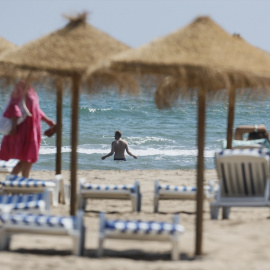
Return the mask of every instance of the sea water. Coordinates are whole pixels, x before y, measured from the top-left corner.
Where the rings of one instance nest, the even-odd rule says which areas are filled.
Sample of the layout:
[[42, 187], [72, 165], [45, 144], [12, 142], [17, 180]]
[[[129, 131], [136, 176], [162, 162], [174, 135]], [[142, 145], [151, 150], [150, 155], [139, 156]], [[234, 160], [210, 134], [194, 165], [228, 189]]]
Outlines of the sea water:
[[[146, 169], [195, 169], [197, 161], [197, 102], [196, 97], [190, 100], [185, 100], [170, 109], [162, 110], [157, 109], [153, 96], [145, 89], [137, 96], [120, 95], [116, 92], [108, 90], [93, 96], [83, 92], [80, 96], [79, 110], [78, 163], [78, 170], [123, 170]], [[207, 103], [205, 147], [204, 155], [205, 159], [205, 168], [214, 169], [214, 153], [221, 148], [221, 141], [226, 138], [228, 103], [226, 97], [222, 100]], [[260, 98], [255, 101], [249, 101], [237, 99], [235, 113], [235, 122], [234, 126], [250, 124], [263, 124], [270, 129], [270, 99]], [[63, 123], [62, 146], [62, 169], [66, 170], [70, 169], [71, 139], [71, 96], [66, 90], [63, 100]], [[56, 153], [55, 136], [49, 138], [42, 135], [39, 159], [33, 166], [33, 170], [55, 170], [55, 157]], [[113, 156], [101, 161], [102, 156], [109, 153], [111, 149], [111, 143], [114, 139], [114, 133], [117, 129], [122, 131], [122, 138], [128, 142], [130, 151], [139, 158], [137, 160], [127, 154], [127, 161], [114, 161]], [[56, 120], [56, 94], [41, 88], [36, 89], [39, 96], [41, 109], [52, 119]], [[1, 93], [0, 106], [2, 108], [10, 93]], [[43, 132], [49, 127], [42, 123]]]

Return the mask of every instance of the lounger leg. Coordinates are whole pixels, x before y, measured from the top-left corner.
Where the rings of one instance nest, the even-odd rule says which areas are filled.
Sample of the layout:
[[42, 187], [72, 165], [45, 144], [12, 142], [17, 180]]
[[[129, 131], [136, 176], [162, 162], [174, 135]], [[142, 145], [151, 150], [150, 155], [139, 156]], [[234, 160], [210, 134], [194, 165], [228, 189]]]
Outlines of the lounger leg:
[[65, 204], [70, 205], [70, 185], [66, 184], [64, 184], [64, 192]]
[[6, 239], [4, 230], [0, 230], [0, 250], [4, 250], [5, 245], [5, 241]]
[[85, 231], [85, 227], [83, 223], [83, 212], [82, 210], [78, 210], [77, 212], [76, 219], [77, 219], [76, 224], [76, 233], [73, 237], [74, 241], [74, 248], [73, 253], [78, 256], [82, 256], [84, 249], [84, 243]]
[[[176, 230], [171, 237], [172, 244], [171, 259], [174, 260], [179, 260], [179, 248], [178, 250], [179, 246], [178, 244], [179, 238], [179, 234]], [[176, 226], [176, 225], [180, 223], [180, 220], [179, 215], [174, 215], [173, 217], [172, 224]]]
[[218, 219], [219, 207], [220, 206], [214, 205], [210, 205], [211, 217], [211, 219]]
[[154, 213], [157, 213], [158, 211], [158, 205], [159, 203], [158, 196], [155, 196], [154, 199]]
[[159, 182], [160, 181], [156, 180], [154, 182], [154, 213], [157, 213], [158, 211], [159, 195]]
[[9, 250], [10, 248], [11, 240], [12, 236], [10, 235], [7, 236], [6, 250]]
[[51, 192], [49, 190], [45, 189], [44, 193], [45, 209], [45, 213], [49, 213], [50, 211], [51, 204], [50, 200]]
[[81, 236], [81, 238], [80, 243], [81, 241], [80, 250], [80, 256], [83, 256], [85, 247], [85, 240], [86, 232], [86, 228], [87, 227], [83, 226]]
[[141, 199], [140, 186], [138, 181], [136, 181], [134, 185], [135, 187], [135, 194], [130, 196], [133, 196], [134, 202], [133, 211], [135, 211], [140, 212], [141, 208]]
[[74, 243], [73, 254], [77, 256], [83, 256], [84, 252], [85, 236], [86, 229], [85, 226], [83, 226], [78, 234], [79, 235], [74, 236], [73, 239]]
[[136, 195], [134, 195], [132, 194], [130, 198], [131, 198], [132, 206], [132, 211], [135, 211], [133, 212], [137, 211], [137, 199]]
[[53, 205], [56, 206], [58, 205], [60, 192], [60, 181], [62, 181], [62, 176], [60, 175], [56, 175], [55, 178], [55, 183], [56, 185], [54, 189], [53, 190]]
[[11, 241], [11, 235], [6, 233], [3, 231], [2, 230], [0, 237], [0, 250], [9, 250], [10, 245]]
[[80, 247], [79, 249], [80, 245], [80, 240], [79, 233], [75, 235], [73, 235], [73, 255], [78, 256], [80, 255]]
[[56, 188], [51, 188], [47, 189], [50, 191], [50, 200], [52, 205], [57, 206], [58, 204], [59, 194], [57, 190], [57, 186]]
[[174, 235], [172, 240], [172, 244], [171, 259], [174, 260], [179, 260], [179, 256], [178, 243], [178, 235]]
[[141, 205], [142, 197], [141, 193], [138, 194], [137, 203], [137, 212], [140, 212], [141, 210]]
[[99, 257], [103, 256], [103, 246], [105, 235], [105, 228], [106, 218], [106, 214], [103, 212], [101, 212], [99, 216], [100, 221], [99, 228], [98, 245], [97, 256]]
[[97, 255], [98, 257], [102, 257], [103, 255], [103, 248], [104, 238], [105, 237], [101, 236], [99, 238], [98, 248]]
[[78, 233], [78, 234], [73, 236], [73, 255], [79, 256], [83, 256], [84, 250], [85, 237], [85, 233], [86, 229], [85, 226], [83, 226]]
[[228, 219], [229, 217], [230, 211], [230, 207], [222, 207], [222, 218], [224, 219]]
[[59, 187], [60, 185], [59, 190], [59, 198], [60, 196], [59, 202], [62, 204], [66, 204], [68, 203], [67, 200], [65, 189], [64, 182], [62, 178], [60, 180]]
[[79, 204], [79, 208], [83, 210], [84, 212], [86, 209], [87, 203], [87, 199], [85, 198], [81, 198], [79, 202], [80, 206]]

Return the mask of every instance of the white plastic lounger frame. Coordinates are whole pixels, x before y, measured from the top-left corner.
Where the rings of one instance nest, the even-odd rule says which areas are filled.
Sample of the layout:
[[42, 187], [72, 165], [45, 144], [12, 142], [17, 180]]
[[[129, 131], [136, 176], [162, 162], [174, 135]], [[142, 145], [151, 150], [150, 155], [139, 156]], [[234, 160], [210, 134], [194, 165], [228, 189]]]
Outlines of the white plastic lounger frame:
[[99, 243], [98, 248], [98, 255], [99, 257], [103, 255], [103, 246], [105, 238], [118, 239], [155, 241], [168, 241], [172, 243], [171, 257], [174, 261], [179, 259], [179, 234], [184, 233], [185, 228], [179, 224], [179, 215], [174, 215], [172, 223], [163, 222], [141, 221], [117, 220], [107, 220], [105, 214], [106, 213], [100, 213]]
[[139, 212], [141, 209], [141, 199], [140, 186], [138, 181], [135, 181], [134, 185], [100, 185], [85, 183], [85, 179], [80, 179], [80, 186], [78, 199], [80, 208], [86, 209], [87, 199], [124, 199], [132, 201], [132, 210]]
[[7, 175], [4, 181], [0, 181], [2, 185], [2, 191], [5, 193], [38, 193], [42, 192], [46, 189], [48, 189], [52, 194], [52, 199], [53, 205], [58, 205], [59, 195], [61, 195], [61, 198], [64, 198], [64, 188], [62, 175], [57, 175], [55, 176], [55, 180], [41, 180], [22, 177], [14, 175]]
[[[193, 186], [179, 186], [163, 184], [159, 184], [159, 180], [155, 180], [154, 185], [154, 213], [158, 212], [159, 200], [196, 200], [197, 187]], [[210, 180], [209, 185], [204, 185], [204, 190], [205, 198], [209, 199], [213, 198], [215, 190], [214, 187], [214, 182]]]
[[23, 212], [38, 213], [45, 214], [49, 213], [50, 209], [50, 195], [48, 190], [44, 190], [43, 193], [27, 194], [15, 194], [11, 195], [7, 194], [0, 195], [0, 213]]
[[11, 159], [7, 161], [0, 160], [0, 172], [5, 172], [10, 173], [14, 167], [15, 167], [18, 162], [18, 160], [16, 159]]
[[85, 229], [83, 222], [83, 212], [78, 209], [76, 217], [68, 216], [67, 217], [57, 216], [42, 215], [24, 214], [21, 213], [17, 214], [0, 214], [0, 220], [2, 224], [0, 228], [0, 250], [8, 250], [10, 245], [12, 235], [17, 234], [32, 234], [49, 235], [70, 236], [73, 240], [73, 254], [79, 256], [83, 254], [84, 247], [84, 243]]
[[219, 208], [223, 207], [223, 218], [225, 219], [229, 218], [230, 207], [269, 207], [270, 205], [269, 195], [270, 181], [269, 177], [270, 172], [269, 167], [269, 150], [265, 149], [236, 149], [230, 150], [229, 149], [215, 153], [216, 167], [219, 179], [219, 192], [218, 190], [216, 201], [210, 202], [211, 218], [216, 220], [218, 217]]

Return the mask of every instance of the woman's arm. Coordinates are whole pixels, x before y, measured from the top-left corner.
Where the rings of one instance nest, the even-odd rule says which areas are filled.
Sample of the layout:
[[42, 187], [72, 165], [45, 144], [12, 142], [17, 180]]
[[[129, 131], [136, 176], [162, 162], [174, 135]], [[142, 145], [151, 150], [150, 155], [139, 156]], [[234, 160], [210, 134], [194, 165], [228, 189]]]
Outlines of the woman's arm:
[[54, 121], [49, 118], [44, 114], [41, 119], [41, 120], [45, 122], [50, 126], [55, 126], [56, 124]]
[[243, 140], [243, 136], [245, 133], [254, 132], [262, 131], [266, 131], [266, 129], [265, 125], [257, 125], [259, 126], [255, 125], [256, 126], [252, 125], [240, 125], [242, 126], [238, 126], [235, 131], [234, 138], [236, 140]]

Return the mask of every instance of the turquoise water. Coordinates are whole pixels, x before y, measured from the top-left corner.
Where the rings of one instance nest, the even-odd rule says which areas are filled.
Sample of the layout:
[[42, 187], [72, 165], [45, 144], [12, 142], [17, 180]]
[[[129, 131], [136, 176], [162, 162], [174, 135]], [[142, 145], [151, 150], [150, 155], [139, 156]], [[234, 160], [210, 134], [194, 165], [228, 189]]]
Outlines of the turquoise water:
[[[158, 110], [154, 103], [153, 96], [146, 94], [146, 90], [136, 98], [108, 91], [96, 96], [90, 96], [82, 93], [80, 97], [79, 116], [78, 169], [86, 170], [91, 169], [120, 170], [147, 169], [196, 169], [197, 155], [197, 109], [196, 98], [190, 101], [183, 101], [181, 105], [165, 110]], [[208, 103], [206, 122], [205, 167], [209, 169], [214, 168], [214, 152], [220, 148], [220, 141], [226, 138], [227, 114], [227, 100]], [[270, 112], [269, 99], [260, 99], [250, 102], [238, 99], [235, 114], [235, 126], [245, 124], [264, 124], [270, 129], [270, 122], [268, 116]], [[65, 170], [70, 168], [70, 152], [71, 98], [67, 91], [64, 96], [63, 107], [63, 133], [62, 166]], [[128, 140], [130, 151], [138, 156], [137, 160], [127, 155], [127, 162], [115, 161], [110, 157], [102, 162], [101, 157], [110, 152], [110, 147], [113, 140], [115, 130], [121, 130], [123, 134], [123, 139]], [[33, 166], [33, 170], [55, 170], [55, 137], [49, 138], [42, 136], [39, 161]], [[36, 89], [40, 99], [40, 105], [43, 111], [54, 120], [56, 116], [55, 95], [42, 89]], [[1, 108], [6, 100], [9, 94], [1, 94]], [[46, 123], [42, 123], [43, 131], [47, 129]]]

